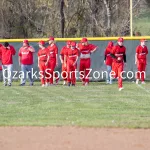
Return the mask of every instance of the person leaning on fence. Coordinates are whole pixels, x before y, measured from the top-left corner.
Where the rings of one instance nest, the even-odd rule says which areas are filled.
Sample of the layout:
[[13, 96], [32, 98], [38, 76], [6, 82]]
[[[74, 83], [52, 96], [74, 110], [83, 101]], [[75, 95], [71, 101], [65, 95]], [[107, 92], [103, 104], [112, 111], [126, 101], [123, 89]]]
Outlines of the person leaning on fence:
[[19, 65], [21, 65], [21, 69], [22, 73], [23, 73], [21, 78], [21, 82], [20, 86], [24, 86], [26, 82], [26, 77], [28, 73], [29, 80], [30, 82], [30, 86], [33, 86], [32, 72], [33, 58], [33, 54], [35, 51], [33, 47], [29, 45], [29, 41], [28, 40], [24, 40], [23, 42], [23, 46], [20, 48], [19, 52], [18, 56], [19, 54]]
[[[16, 53], [16, 51], [12, 45], [9, 45], [8, 41], [7, 43], [6, 41], [3, 45], [3, 46], [0, 47], [0, 54], [2, 63], [3, 77], [4, 86], [11, 86], [12, 82], [12, 78], [13, 62], [13, 55], [17, 54]], [[7, 72], [7, 77], [6, 74], [6, 70]], [[8, 83], [7, 85], [7, 81], [8, 79]]]
[[106, 83], [108, 84], [112, 84], [111, 73], [110, 75], [112, 68], [112, 60], [113, 62], [111, 55], [110, 56], [113, 47], [113, 43], [111, 40], [108, 44], [108, 45], [105, 50], [104, 57], [104, 63], [107, 67], [107, 78]]

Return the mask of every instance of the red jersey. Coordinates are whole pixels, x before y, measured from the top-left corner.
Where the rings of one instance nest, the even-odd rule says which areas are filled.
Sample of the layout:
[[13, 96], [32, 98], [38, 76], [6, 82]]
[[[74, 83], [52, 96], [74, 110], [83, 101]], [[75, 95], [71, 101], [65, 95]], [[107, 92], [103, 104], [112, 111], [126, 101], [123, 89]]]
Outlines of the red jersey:
[[[0, 60], [1, 62], [2, 55], [0, 50]], [[0, 49], [2, 46], [2, 44], [0, 44]]]
[[82, 45], [80, 42], [78, 45], [78, 48], [81, 54], [90, 54], [92, 50], [93, 51], [97, 46], [93, 45], [94, 44]]
[[50, 58], [56, 58], [56, 54], [58, 54], [58, 48], [56, 44], [51, 44], [53, 45], [50, 45], [47, 47], [49, 51], [49, 54]]
[[13, 57], [12, 59], [13, 55], [17, 54], [16, 53], [16, 51], [13, 46], [9, 45], [8, 48], [6, 48], [3, 46], [0, 47], [0, 54], [3, 66], [4, 65], [8, 65], [13, 64]]
[[74, 63], [76, 60], [77, 56], [79, 56], [79, 53], [77, 48], [76, 47], [73, 51], [70, 47], [66, 52], [65, 55], [67, 56], [68, 60], [72, 60]]
[[26, 65], [32, 65], [33, 63], [33, 52], [32, 52], [28, 49], [33, 49], [33, 47], [31, 46], [27, 46], [29, 47], [21, 47], [19, 51], [19, 52], [18, 56], [19, 55], [21, 59], [21, 64]]
[[137, 46], [136, 50], [137, 56], [137, 57], [139, 61], [144, 60], [146, 61], [146, 57], [148, 53], [148, 49], [147, 46], [142, 47], [141, 45]]
[[123, 46], [122, 46], [117, 45], [113, 47], [112, 52], [112, 53], [115, 57], [113, 60], [113, 62], [120, 63], [122, 63], [127, 60], [124, 60], [124, 58], [126, 55], [126, 48]]
[[48, 49], [46, 48], [42, 49], [39, 49], [38, 53], [39, 61], [47, 61], [47, 60], [49, 53]]
[[64, 56], [68, 50], [69, 48], [66, 47], [68, 46], [64, 46], [61, 50], [60, 55], [62, 56], [63, 62], [64, 60]]
[[112, 66], [112, 62], [113, 60], [110, 54], [111, 54], [112, 50], [113, 47], [110, 47], [108, 46], [105, 51], [105, 56], [106, 60], [105, 61], [106, 65]]
[[[1, 55], [1, 51], [0, 54], [0, 72], [2, 70], [1, 61], [2, 56]], [[3, 44], [0, 44], [0, 48], [2, 45]]]

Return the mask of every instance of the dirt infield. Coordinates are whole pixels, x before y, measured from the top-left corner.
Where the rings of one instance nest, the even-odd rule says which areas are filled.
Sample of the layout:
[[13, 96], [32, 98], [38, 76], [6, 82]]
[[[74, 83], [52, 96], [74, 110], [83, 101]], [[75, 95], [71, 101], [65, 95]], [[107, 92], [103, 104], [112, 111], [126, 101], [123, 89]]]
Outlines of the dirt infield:
[[143, 129], [108, 129], [90, 128], [68, 127], [0, 127], [0, 150], [150, 150], [150, 129], [145, 130]]

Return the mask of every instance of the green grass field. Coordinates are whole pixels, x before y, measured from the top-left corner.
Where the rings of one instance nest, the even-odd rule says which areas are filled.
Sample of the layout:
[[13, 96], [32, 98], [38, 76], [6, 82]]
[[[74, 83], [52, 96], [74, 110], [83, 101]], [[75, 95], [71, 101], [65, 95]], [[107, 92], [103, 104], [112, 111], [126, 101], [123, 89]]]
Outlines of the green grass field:
[[112, 85], [106, 85], [102, 82], [91, 83], [88, 87], [81, 86], [81, 83], [77, 83], [77, 87], [65, 87], [61, 85], [50, 87], [45, 88], [39, 87], [40, 83], [35, 83], [35, 87], [28, 87], [30, 86], [22, 87], [17, 86], [20, 83], [13, 83], [13, 87], [3, 87], [1, 82], [0, 91], [0, 126], [71, 126], [94, 127], [110, 127], [133, 128], [150, 128], [150, 83], [138, 87], [135, 83], [129, 82], [124, 82], [124, 91], [119, 92], [116, 83]]
[[134, 18], [133, 23], [133, 28], [137, 30], [136, 31], [142, 32], [140, 33], [145, 36], [150, 36], [150, 11], [145, 11], [147, 12], [143, 12], [140, 16], [137, 17], [139, 18]]

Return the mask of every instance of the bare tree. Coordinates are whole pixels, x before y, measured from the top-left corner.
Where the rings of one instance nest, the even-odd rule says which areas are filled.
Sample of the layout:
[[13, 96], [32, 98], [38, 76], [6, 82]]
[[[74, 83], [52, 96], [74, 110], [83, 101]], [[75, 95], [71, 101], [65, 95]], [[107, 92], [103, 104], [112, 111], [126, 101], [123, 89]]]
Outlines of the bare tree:
[[61, 4], [60, 5], [60, 9], [61, 21], [60, 19], [61, 23], [61, 36], [63, 39], [64, 35], [65, 22], [64, 9], [64, 0], [61, 0], [60, 2]]

